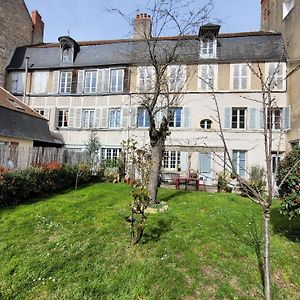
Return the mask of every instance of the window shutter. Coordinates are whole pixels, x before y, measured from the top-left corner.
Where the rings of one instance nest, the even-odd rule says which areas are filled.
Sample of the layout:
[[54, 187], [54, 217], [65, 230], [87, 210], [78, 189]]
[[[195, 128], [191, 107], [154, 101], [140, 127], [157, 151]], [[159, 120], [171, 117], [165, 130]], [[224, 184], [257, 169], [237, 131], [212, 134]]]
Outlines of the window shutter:
[[264, 129], [264, 113], [263, 108], [261, 108], [256, 111], [258, 111], [259, 119], [259, 127], [260, 129]]
[[77, 70], [75, 69], [73, 69], [71, 73], [71, 93], [75, 94], [77, 91]]
[[130, 110], [129, 112], [130, 108], [128, 107], [123, 107], [122, 110], [122, 116], [121, 127], [126, 129], [127, 127], [128, 129], [129, 123], [129, 116]]
[[59, 114], [59, 109], [56, 108], [55, 111], [55, 120], [54, 127], [57, 128], [58, 128]]
[[50, 108], [45, 108], [44, 111], [44, 116], [49, 122], [50, 118]]
[[158, 111], [155, 115], [154, 119], [155, 117], [155, 125], [157, 129], [160, 125], [162, 119], [161, 112], [162, 111]]
[[184, 107], [183, 110], [183, 118], [181, 120], [183, 119], [183, 123], [184, 122], [182, 127], [186, 128], [190, 128], [190, 111], [189, 107]]
[[136, 127], [137, 115], [137, 107], [130, 107], [129, 118], [129, 125], [131, 128], [135, 128]]
[[188, 169], [188, 152], [180, 152], [180, 164], [181, 170], [182, 172], [186, 172]]
[[74, 127], [77, 128], [81, 128], [81, 118], [82, 112], [81, 108], [76, 108], [75, 110], [74, 123]]
[[60, 72], [58, 71], [54, 71], [53, 74], [53, 81], [52, 90], [53, 94], [58, 94], [59, 88], [59, 82]]
[[230, 107], [226, 107], [224, 111], [224, 128], [227, 129], [231, 128], [231, 109]]
[[123, 91], [125, 92], [129, 92], [130, 88], [130, 70], [127, 68], [125, 68], [124, 71], [124, 84]]
[[100, 125], [101, 128], [107, 128], [108, 126], [108, 108], [106, 107], [104, 108], [102, 108], [101, 116]]
[[247, 89], [248, 85], [248, 81], [247, 77], [242, 77], [241, 80], [241, 89], [245, 89], [243, 90]]
[[100, 128], [101, 126], [100, 127], [101, 115], [101, 110], [102, 109], [98, 108], [96, 109], [95, 110], [95, 128]]
[[83, 93], [84, 89], [84, 79], [85, 71], [83, 70], [79, 70], [78, 73], [77, 89], [77, 93]]
[[109, 78], [110, 70], [108, 69], [98, 69], [97, 72], [97, 92], [100, 93], [105, 93], [109, 92]]
[[249, 125], [248, 123], [249, 129], [255, 129], [257, 128], [256, 123], [256, 116], [257, 112], [256, 108], [249, 108]]
[[207, 89], [207, 85], [206, 81], [208, 80], [207, 75], [207, 66], [205, 65], [201, 65], [201, 73], [200, 86], [201, 90], [205, 91]]
[[287, 130], [290, 129], [290, 106], [287, 106], [283, 108], [283, 129]]
[[69, 122], [68, 127], [74, 128], [75, 126], [75, 108], [69, 108]]

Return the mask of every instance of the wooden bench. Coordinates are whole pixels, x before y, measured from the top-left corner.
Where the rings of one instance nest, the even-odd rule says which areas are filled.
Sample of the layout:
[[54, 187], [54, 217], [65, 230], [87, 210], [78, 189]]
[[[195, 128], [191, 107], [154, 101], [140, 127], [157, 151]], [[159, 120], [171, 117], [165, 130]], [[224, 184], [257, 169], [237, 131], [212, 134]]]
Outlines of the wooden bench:
[[196, 190], [199, 191], [201, 186], [203, 191], [206, 191], [206, 188], [205, 181], [202, 181], [201, 179], [201, 183], [199, 178], [181, 177], [179, 177], [175, 179], [175, 183], [176, 189], [180, 189], [180, 185], [183, 184], [184, 184], [185, 188], [185, 190], [187, 190], [187, 186], [190, 185], [196, 186]]

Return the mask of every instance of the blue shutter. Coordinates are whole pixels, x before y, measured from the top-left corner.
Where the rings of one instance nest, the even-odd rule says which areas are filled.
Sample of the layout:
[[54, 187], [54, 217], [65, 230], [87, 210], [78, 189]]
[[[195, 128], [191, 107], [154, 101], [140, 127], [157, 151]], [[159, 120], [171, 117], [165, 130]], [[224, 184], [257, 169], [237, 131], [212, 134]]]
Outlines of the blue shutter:
[[227, 129], [231, 128], [231, 109], [230, 107], [226, 107], [224, 111], [224, 128]]

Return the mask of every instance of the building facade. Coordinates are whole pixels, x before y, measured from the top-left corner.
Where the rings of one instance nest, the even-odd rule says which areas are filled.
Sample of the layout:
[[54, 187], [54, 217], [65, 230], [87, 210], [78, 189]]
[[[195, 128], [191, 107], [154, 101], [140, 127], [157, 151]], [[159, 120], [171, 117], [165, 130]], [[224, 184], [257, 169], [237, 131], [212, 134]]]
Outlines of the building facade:
[[300, 33], [299, 29], [300, 23], [300, 0], [263, 0], [261, 3], [261, 29], [266, 31], [281, 32], [286, 52], [287, 62], [287, 74], [289, 74], [287, 81], [288, 100], [291, 106], [291, 129], [288, 135], [288, 148], [299, 144], [300, 136], [300, 90], [299, 86], [300, 76], [300, 72], [299, 68], [300, 64]]
[[[167, 138], [163, 169], [167, 172], [185, 172], [193, 168], [205, 179], [208, 185], [216, 182], [217, 174], [226, 167], [223, 144], [219, 134], [219, 124], [213, 94], [217, 99], [222, 125], [234, 163], [235, 171], [241, 176], [246, 177], [251, 166], [264, 164], [261, 103], [262, 99], [262, 87], [259, 79], [255, 74], [259, 69], [266, 78], [276, 69], [275, 82], [273, 92], [276, 102], [269, 125], [274, 129], [274, 163], [276, 154], [284, 152], [286, 135], [290, 128], [290, 108], [287, 103], [286, 84], [284, 78], [286, 65], [282, 52], [281, 35], [276, 33], [253, 32], [230, 34], [218, 34], [219, 26], [210, 24], [201, 27], [198, 36], [186, 37], [179, 48], [178, 61], [168, 66], [165, 76], [170, 94], [180, 94], [180, 100], [173, 109], [173, 118], [169, 124], [171, 135]], [[149, 118], [146, 111], [141, 104], [141, 96], [152, 92], [153, 69], [145, 55], [147, 43], [141, 38], [110, 41], [78, 42], [67, 36], [59, 37], [59, 43], [17, 48], [7, 68], [8, 74], [7, 88], [16, 95], [23, 95], [21, 79], [24, 74], [27, 56], [30, 67], [26, 75], [26, 103], [49, 120], [50, 129], [63, 135], [65, 147], [82, 150], [89, 137], [91, 130], [97, 131], [102, 147], [101, 160], [116, 160], [120, 154], [122, 141], [133, 138], [141, 145], [149, 143]], [[158, 40], [161, 49], [171, 49], [177, 41], [175, 37], [163, 37]], [[157, 126], [165, 113], [159, 110], [156, 121]], [[208, 39], [206, 33], [211, 34]]]
[[15, 1], [0, 0], [0, 22], [1, 26], [0, 41], [0, 86], [4, 87], [6, 76], [5, 68], [11, 57], [16, 47], [25, 45], [38, 44], [43, 42], [43, 36], [44, 24], [41, 19], [41, 17], [37, 11], [33, 11], [31, 16], [29, 13], [23, 0], [13, 0]]

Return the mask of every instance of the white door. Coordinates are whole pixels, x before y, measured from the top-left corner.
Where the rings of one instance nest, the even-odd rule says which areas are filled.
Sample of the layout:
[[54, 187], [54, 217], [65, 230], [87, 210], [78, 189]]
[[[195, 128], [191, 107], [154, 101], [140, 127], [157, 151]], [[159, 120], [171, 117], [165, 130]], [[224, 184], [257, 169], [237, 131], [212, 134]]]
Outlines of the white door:
[[210, 153], [199, 153], [199, 175], [201, 180], [201, 178], [205, 179], [207, 185], [211, 185], [212, 183], [212, 154]]

